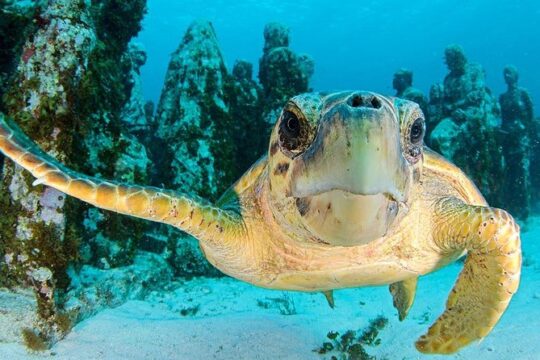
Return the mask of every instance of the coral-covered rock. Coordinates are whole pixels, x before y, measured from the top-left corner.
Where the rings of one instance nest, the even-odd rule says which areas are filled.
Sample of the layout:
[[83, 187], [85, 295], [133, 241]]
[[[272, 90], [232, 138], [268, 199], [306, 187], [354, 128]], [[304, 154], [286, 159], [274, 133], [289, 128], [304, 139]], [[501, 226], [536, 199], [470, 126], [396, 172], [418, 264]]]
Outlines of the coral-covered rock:
[[[39, 8], [45, 4], [46, 0], [34, 1], [14, 0], [16, 1], [4, 1], [1, 3], [0, 24], [0, 99], [8, 86], [9, 78], [18, 64], [23, 48], [24, 44], [29, 36], [37, 31], [38, 27], [35, 20]], [[31, 55], [31, 51], [27, 51], [23, 54], [26, 58]]]
[[141, 80], [140, 75], [140, 68], [146, 63], [147, 57], [146, 53], [140, 44], [135, 43], [131, 43], [128, 50], [123, 59], [129, 69], [129, 86], [131, 89], [129, 100], [122, 110], [121, 118], [130, 134], [135, 134], [139, 136], [145, 136], [149, 131], [149, 124], [147, 112], [147, 104], [143, 97]]
[[[155, 124], [157, 139], [155, 152], [158, 153], [156, 184], [164, 184], [166, 187], [215, 200], [234, 180], [235, 173], [234, 154], [234, 146], [230, 138], [231, 121], [225, 91], [228, 75], [213, 27], [208, 21], [195, 21], [188, 29], [178, 49], [173, 53], [155, 117]], [[212, 268], [202, 256], [196, 240], [173, 229], [167, 229], [171, 262], [179, 274], [188, 275], [198, 275], [212, 273]]]
[[436, 83], [430, 87], [428, 107], [427, 110], [426, 126], [425, 141], [430, 147], [432, 138], [431, 134], [437, 125], [439, 121], [444, 118], [443, 111], [444, 102], [443, 104], [444, 88], [441, 83]]
[[[139, 23], [144, 13], [145, 1], [122, 2], [111, 0], [99, 2], [50, 0], [34, 16], [35, 33], [28, 35], [21, 51], [17, 67], [8, 76], [11, 80], [8, 90], [3, 98], [2, 108], [46, 151], [71, 167], [93, 174], [129, 181], [145, 181], [147, 174], [148, 160], [143, 146], [135, 138], [120, 116], [131, 98], [136, 81], [131, 70], [140, 67], [140, 63], [125, 54], [129, 40], [140, 28]], [[32, 187], [30, 176], [10, 163], [5, 163], [0, 191], [0, 205], [3, 216], [0, 227], [0, 286], [32, 286], [36, 295], [38, 316], [33, 329], [26, 331], [37, 339], [53, 342], [62, 336], [68, 329], [62, 326], [66, 319], [61, 310], [70, 281], [67, 270], [71, 262], [85, 260], [103, 267], [124, 265], [133, 261], [138, 238], [145, 224], [137, 220], [126, 219], [105, 212], [85, 215], [85, 206], [56, 191], [42, 186]], [[92, 224], [95, 232], [86, 232], [82, 224]], [[119, 16], [122, 21], [111, 26], [110, 21]], [[104, 239], [102, 247], [98, 246], [100, 239]]]
[[[4, 98], [4, 107], [20, 126], [44, 149], [61, 160], [71, 164], [76, 118], [74, 114], [73, 98], [88, 68], [88, 58], [96, 45], [96, 35], [91, 23], [89, 9], [83, 1], [53, 0], [38, 15], [38, 30], [25, 42], [16, 72], [13, 76], [14, 81]], [[40, 337], [53, 341], [63, 335], [57, 326], [58, 316], [55, 299], [57, 292], [62, 292], [70, 282], [65, 272], [70, 261], [77, 256], [75, 238], [66, 235], [69, 230], [68, 219], [71, 215], [67, 209], [64, 194], [40, 187], [32, 187], [29, 175], [7, 162], [4, 167], [2, 186], [0, 190], [3, 198], [1, 211], [7, 218], [0, 229], [0, 249], [11, 261], [5, 263], [0, 281], [3, 285], [19, 284], [32, 284], [37, 298], [39, 319], [35, 325]], [[47, 272], [48, 276], [36, 276]]]
[[86, 265], [77, 272], [71, 271], [73, 286], [67, 296], [68, 300], [64, 306], [64, 311], [70, 315], [74, 322], [82, 320], [105, 308], [118, 306], [128, 300], [141, 300], [148, 296], [153, 291], [163, 288], [172, 282], [172, 271], [163, 257], [154, 254], [139, 252], [135, 257], [133, 263], [127, 266], [104, 270]]
[[170, 187], [183, 191], [214, 199], [231, 183], [232, 148], [223, 135], [229, 126], [228, 108], [225, 102], [224, 88], [227, 72], [212, 24], [206, 21], [196, 21], [189, 27], [178, 49], [174, 52], [167, 72], [164, 86], [156, 114], [157, 136], [163, 140], [162, 155], [162, 175], [161, 182]]
[[456, 153], [457, 149], [455, 145], [455, 140], [461, 133], [462, 129], [450, 118], [445, 118], [436, 126], [432, 133], [432, 146], [438, 150], [442, 154], [446, 157], [450, 159], [454, 158]]

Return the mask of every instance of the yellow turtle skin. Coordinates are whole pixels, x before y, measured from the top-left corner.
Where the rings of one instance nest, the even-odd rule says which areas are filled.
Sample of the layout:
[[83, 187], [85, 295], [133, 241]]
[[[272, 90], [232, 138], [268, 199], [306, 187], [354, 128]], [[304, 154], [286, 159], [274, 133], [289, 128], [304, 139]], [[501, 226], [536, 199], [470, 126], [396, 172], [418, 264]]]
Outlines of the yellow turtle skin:
[[329, 94], [310, 93], [293, 97], [284, 108], [271, 135], [267, 154], [256, 163], [214, 204], [174, 191], [102, 180], [72, 171], [39, 149], [11, 122], [0, 115], [0, 151], [37, 177], [35, 184], [44, 184], [101, 208], [136, 217], [172, 225], [196, 237], [207, 259], [221, 271], [233, 277], [264, 288], [325, 293], [331, 304], [333, 289], [389, 284], [400, 319], [404, 319], [413, 302], [418, 277], [436, 270], [466, 255], [464, 267], [448, 298], [445, 311], [415, 344], [420, 352], [448, 354], [488, 335], [506, 309], [519, 284], [521, 268], [520, 229], [507, 211], [489, 207], [473, 183], [454, 165], [423, 145], [424, 116], [416, 103], [363, 91], [348, 91]]

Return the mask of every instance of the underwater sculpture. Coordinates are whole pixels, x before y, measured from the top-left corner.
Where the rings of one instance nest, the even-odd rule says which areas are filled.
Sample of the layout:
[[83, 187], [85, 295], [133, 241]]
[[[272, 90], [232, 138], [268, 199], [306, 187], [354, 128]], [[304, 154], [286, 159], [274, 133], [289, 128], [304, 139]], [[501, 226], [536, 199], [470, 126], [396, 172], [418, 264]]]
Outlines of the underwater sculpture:
[[473, 341], [485, 337], [496, 324], [519, 285], [521, 265], [520, 231], [518, 226], [506, 211], [489, 207], [473, 183], [456, 167], [423, 145], [424, 117], [417, 104], [396, 98], [389, 98], [368, 92], [341, 92], [328, 95], [306, 94], [292, 98], [283, 110], [270, 138], [268, 155], [261, 159], [214, 204], [173, 191], [118, 183], [85, 176], [65, 167], [40, 150], [13, 125], [0, 118], [0, 151], [36, 176], [35, 184], [44, 184], [101, 208], [178, 227], [198, 238], [205, 255], [212, 264], [228, 275], [265, 288], [314, 292], [321, 291], [332, 301], [331, 290], [350, 287], [388, 284], [401, 320], [412, 306], [418, 277], [431, 272], [467, 254], [463, 271], [449, 297], [446, 310], [416, 344], [418, 350], [427, 353], [452, 353]]
[[259, 71], [258, 76], [262, 89], [263, 118], [267, 126], [264, 135], [267, 138], [271, 132], [276, 120], [280, 113], [283, 106], [289, 98], [297, 94], [309, 92], [309, 81], [313, 74], [315, 65], [313, 59], [308, 54], [298, 54], [289, 47], [290, 39], [290, 34], [289, 29], [286, 25], [274, 22], [266, 25], [264, 29], [264, 43], [263, 54], [259, 61]]
[[531, 174], [530, 170], [531, 158], [531, 148], [535, 139], [533, 104], [530, 96], [526, 90], [518, 86], [519, 73], [514, 66], [506, 66], [503, 71], [504, 79], [507, 85], [507, 91], [499, 96], [502, 122], [501, 127], [503, 132], [501, 137], [502, 149], [505, 160], [507, 173], [512, 175], [505, 178], [505, 190], [506, 197], [505, 202], [509, 208], [517, 217], [525, 219], [529, 216], [531, 197]]
[[396, 92], [395, 96], [397, 97], [415, 102], [419, 105], [424, 114], [427, 115], [428, 107], [427, 99], [421, 91], [413, 86], [413, 71], [403, 68], [394, 73], [392, 86]]
[[496, 99], [486, 85], [485, 72], [481, 65], [468, 60], [462, 47], [458, 45], [450, 45], [445, 49], [444, 58], [449, 72], [445, 77], [442, 85], [438, 84], [432, 87], [430, 91], [429, 124], [430, 128], [428, 144], [462, 169], [475, 183], [490, 203], [500, 206], [504, 203], [503, 199], [504, 188], [500, 179], [505, 177], [504, 167], [500, 145], [497, 140], [500, 130], [500, 110]]

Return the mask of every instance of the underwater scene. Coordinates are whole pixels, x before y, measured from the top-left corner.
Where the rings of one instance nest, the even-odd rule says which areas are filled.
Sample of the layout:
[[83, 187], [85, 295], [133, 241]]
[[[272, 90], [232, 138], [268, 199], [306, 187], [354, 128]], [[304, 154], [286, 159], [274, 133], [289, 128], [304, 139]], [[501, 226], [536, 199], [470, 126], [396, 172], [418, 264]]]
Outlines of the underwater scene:
[[333, 1], [221, 0], [0, 0], [0, 359], [326, 359], [330, 360], [403, 359], [540, 359], [540, 45], [540, 2], [533, 0]]

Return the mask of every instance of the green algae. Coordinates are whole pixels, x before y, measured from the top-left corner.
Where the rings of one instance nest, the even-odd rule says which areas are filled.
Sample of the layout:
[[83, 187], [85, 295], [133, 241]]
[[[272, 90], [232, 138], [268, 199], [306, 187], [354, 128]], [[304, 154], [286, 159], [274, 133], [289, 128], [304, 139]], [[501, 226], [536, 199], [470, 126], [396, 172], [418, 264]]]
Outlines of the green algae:
[[24, 328], [22, 331], [22, 335], [23, 341], [26, 347], [30, 350], [36, 352], [40, 352], [48, 350], [49, 346], [42, 336], [38, 335], [35, 331], [29, 328]]
[[373, 360], [377, 359], [366, 351], [366, 347], [371, 347], [380, 345], [381, 341], [379, 337], [380, 331], [384, 329], [388, 323], [388, 319], [381, 315], [371, 320], [366, 328], [362, 330], [348, 330], [342, 334], [335, 331], [328, 332], [326, 341], [318, 348], [313, 351], [321, 355], [331, 355], [331, 359], [350, 360]]

